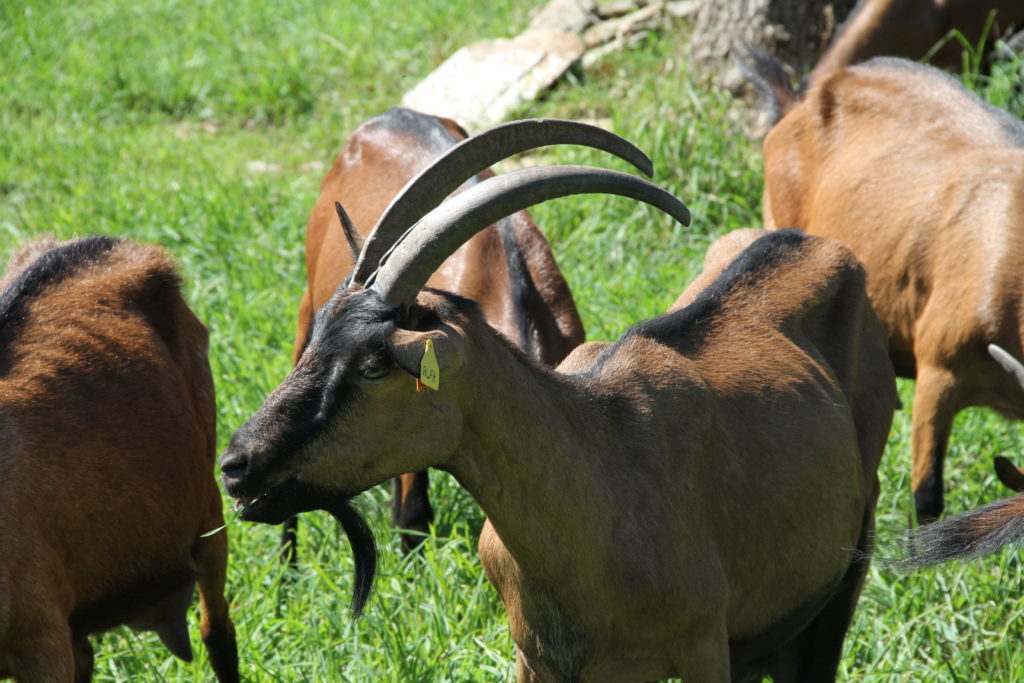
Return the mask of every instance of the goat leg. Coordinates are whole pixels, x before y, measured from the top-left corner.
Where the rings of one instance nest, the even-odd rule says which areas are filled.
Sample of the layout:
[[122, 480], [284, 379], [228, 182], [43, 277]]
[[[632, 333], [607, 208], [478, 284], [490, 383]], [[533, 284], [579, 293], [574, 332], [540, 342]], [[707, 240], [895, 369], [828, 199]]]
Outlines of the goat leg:
[[395, 527], [417, 533], [401, 533], [402, 550], [407, 554], [417, 548], [423, 541], [434, 518], [434, 512], [429, 501], [429, 476], [427, 470], [415, 473], [407, 473], [393, 479], [392, 521]]
[[76, 683], [87, 683], [91, 680], [94, 666], [94, 651], [87, 637], [82, 635], [74, 638], [73, 645], [73, 651], [75, 675], [75, 679]]
[[934, 365], [921, 364], [918, 368], [912, 415], [912, 447], [913, 453], [912, 484], [918, 523], [923, 524], [936, 520], [943, 512], [943, 464], [953, 419], [958, 409], [956, 378], [948, 369]]
[[[198, 540], [194, 552], [200, 572], [198, 583], [202, 614], [200, 632], [216, 677], [220, 683], [233, 683], [239, 681], [237, 648], [234, 628], [229, 615], [229, 606], [224, 595], [226, 579], [227, 534], [219, 533]], [[220, 502], [219, 496], [216, 501], [218, 519]], [[217, 524], [216, 518], [210, 523]]]

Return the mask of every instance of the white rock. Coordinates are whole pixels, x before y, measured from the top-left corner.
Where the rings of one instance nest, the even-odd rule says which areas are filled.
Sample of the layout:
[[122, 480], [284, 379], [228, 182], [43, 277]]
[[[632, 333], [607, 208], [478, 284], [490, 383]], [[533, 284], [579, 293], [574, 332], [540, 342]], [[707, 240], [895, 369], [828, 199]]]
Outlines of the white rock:
[[530, 23], [528, 30], [549, 30], [562, 31], [570, 33], [580, 33], [588, 26], [596, 21], [597, 0], [552, 0], [539, 10]]
[[506, 120], [517, 107], [536, 98], [540, 92], [550, 87], [583, 54], [583, 45], [578, 36], [561, 31], [530, 30], [513, 39], [499, 39], [477, 43], [461, 48], [403, 97], [402, 105], [426, 113], [451, 118], [472, 131]]

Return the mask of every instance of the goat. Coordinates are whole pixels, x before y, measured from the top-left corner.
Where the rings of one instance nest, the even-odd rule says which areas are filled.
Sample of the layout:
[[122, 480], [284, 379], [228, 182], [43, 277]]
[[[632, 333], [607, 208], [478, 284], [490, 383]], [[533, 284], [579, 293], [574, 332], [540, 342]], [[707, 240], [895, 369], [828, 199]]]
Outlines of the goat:
[[[571, 166], [522, 169], [484, 181], [423, 215], [409, 216], [410, 229], [383, 260], [364, 249], [357, 267], [314, 318], [310, 340], [294, 370], [232, 438], [221, 459], [223, 481], [247, 521], [274, 522], [312, 494], [342, 501], [400, 472], [435, 466], [451, 473], [474, 496], [488, 517], [478, 545], [482, 564], [508, 611], [520, 680], [650, 680], [674, 675], [711, 683], [771, 672], [780, 680], [820, 680], [833, 675], [863, 578], [878, 486], [876, 471], [892, 416], [896, 390], [883, 329], [870, 309], [859, 264], [841, 245], [793, 231], [768, 233], [748, 248], [691, 305], [634, 327], [613, 344], [584, 343], [553, 371], [531, 360], [493, 331], [473, 301], [422, 286], [446, 256], [491, 220], [539, 201], [588, 191], [622, 194], [648, 202], [687, 225], [689, 213], [675, 197], [634, 175]], [[510, 123], [508, 131], [545, 130], [545, 122]], [[433, 384], [431, 391], [413, 391], [413, 379]]]
[[217, 679], [238, 681], [235, 635], [224, 594], [227, 553], [226, 534], [200, 535], [223, 524], [222, 501], [213, 473], [216, 419], [213, 383], [207, 359], [207, 331], [182, 299], [176, 267], [160, 249], [100, 236], [62, 243], [45, 240], [30, 245], [13, 258], [0, 288], [0, 673], [24, 681], [86, 681], [92, 676], [93, 654], [87, 635], [124, 624], [140, 630], [154, 630], [173, 655], [191, 661], [186, 616], [197, 580], [203, 611], [201, 630]]
[[783, 115], [764, 139], [765, 185], [763, 208], [765, 227], [793, 227], [843, 242], [854, 251], [868, 272], [868, 291], [876, 311], [888, 330], [891, 357], [898, 375], [917, 379], [912, 411], [913, 490], [918, 521], [933, 521], [943, 510], [943, 462], [955, 413], [968, 406], [991, 406], [1014, 417], [1024, 416], [1024, 392], [1015, 378], [990, 357], [986, 347], [993, 343], [1020, 357], [1024, 327], [1020, 312], [1024, 297], [1019, 271], [1024, 265], [1024, 123], [985, 103], [941, 71], [902, 60], [881, 58], [827, 75], [799, 98], [769, 56], [750, 51], [748, 65]]
[[[921, 59], [952, 31], [958, 31], [973, 45], [1008, 32], [1012, 27], [1024, 26], [1024, 4], [1018, 0], [868, 0], [862, 0], [847, 20], [838, 36], [829, 47], [807, 77], [807, 82], [814, 83], [830, 73], [877, 56], [892, 56]], [[950, 40], [940, 47], [931, 58], [932, 63], [947, 68], [960, 67], [962, 48], [958, 41]], [[989, 13], [994, 13], [994, 23], [990, 25]]]
[[[306, 345], [314, 312], [327, 300], [354, 265], [362, 238], [358, 228], [375, 225], [395, 195], [430, 162], [467, 136], [455, 122], [401, 108], [393, 108], [359, 126], [348, 139], [324, 180], [307, 225], [306, 255], [308, 286], [300, 304], [294, 358], [296, 363]], [[483, 230], [449, 258], [431, 279], [429, 285], [477, 300], [490, 324], [530, 356], [553, 367], [585, 339], [584, 330], [569, 289], [551, 253], [549, 245], [527, 212], [521, 211]], [[409, 550], [420, 542], [434, 516], [428, 497], [428, 473], [424, 471], [394, 479], [392, 519], [396, 526], [419, 533], [402, 535], [402, 548]], [[344, 235], [338, 228], [335, 201], [347, 205], [352, 235]], [[289, 522], [284, 537], [294, 559], [294, 522]], [[494, 174], [484, 168], [471, 184]]]

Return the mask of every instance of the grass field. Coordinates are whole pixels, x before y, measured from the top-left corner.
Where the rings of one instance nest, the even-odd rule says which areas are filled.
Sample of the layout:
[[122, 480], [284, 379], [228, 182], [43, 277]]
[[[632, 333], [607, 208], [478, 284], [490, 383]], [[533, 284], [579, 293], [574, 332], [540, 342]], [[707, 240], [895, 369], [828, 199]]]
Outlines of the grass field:
[[[174, 253], [186, 274], [188, 298], [212, 331], [211, 358], [218, 391], [220, 445], [288, 371], [297, 305], [303, 290], [304, 225], [323, 173], [351, 129], [387, 108], [458, 46], [480, 38], [512, 35], [526, 25], [529, 4], [515, 0], [386, 2], [112, 0], [49, 4], [12, 0], [0, 4], [0, 255], [37, 235], [109, 234], [162, 243]], [[343, 536], [326, 514], [305, 514], [301, 528], [302, 564], [290, 575], [276, 561], [277, 529], [263, 526], [232, 524], [229, 586], [244, 675], [248, 680], [465, 681], [508, 680], [512, 675], [512, 646], [500, 601], [482, 575], [474, 545], [484, 518], [473, 502], [447, 475], [434, 474], [437, 531], [418, 555], [402, 559], [396, 534], [386, 522], [388, 496], [382, 487], [359, 498], [377, 530], [383, 564], [366, 616], [354, 623], [348, 615], [352, 563]], [[533, 211], [568, 278], [591, 339], [615, 338], [632, 322], [660, 313], [693, 277], [712, 238], [731, 229], [759, 225], [762, 179], [759, 143], [745, 139], [730, 97], [704, 84], [685, 61], [685, 28], [680, 26], [575, 76], [518, 115], [597, 119], [638, 144], [655, 160], [656, 180], [685, 200], [696, 218], [688, 230], [623, 198], [577, 197], [542, 205]], [[982, 561], [905, 575], [873, 568], [849, 636], [840, 676], [851, 681], [1023, 681], [1021, 564], [1015, 550]], [[959, 415], [947, 466], [947, 510], [957, 511], [1006, 495], [992, 476], [991, 456], [1021, 452], [1020, 428], [983, 409]], [[97, 639], [97, 680], [206, 680], [212, 677], [194, 626], [195, 663], [178, 663], [152, 635], [118, 630]], [[877, 546], [892, 555], [909, 513], [909, 419], [898, 412], [883, 465]], [[1008, 69], [977, 85], [994, 102], [1017, 106], [1018, 76]], [[605, 157], [573, 149], [544, 153], [562, 163], [606, 163]], [[901, 383], [901, 400], [909, 406], [913, 383]]]

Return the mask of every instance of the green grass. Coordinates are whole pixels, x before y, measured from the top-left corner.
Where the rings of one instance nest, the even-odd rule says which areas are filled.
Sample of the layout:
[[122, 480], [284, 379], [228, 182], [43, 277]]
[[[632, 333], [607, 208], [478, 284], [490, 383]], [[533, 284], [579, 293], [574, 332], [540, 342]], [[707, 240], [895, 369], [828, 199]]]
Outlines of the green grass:
[[[265, 3], [159, 0], [27, 4], [16, 0], [0, 7], [0, 254], [41, 233], [69, 236], [100, 232], [162, 243], [176, 255], [186, 275], [188, 298], [212, 331], [211, 360], [217, 382], [221, 446], [288, 371], [297, 305], [303, 289], [304, 225], [325, 168], [355, 125], [387, 108], [458, 46], [479, 38], [512, 35], [526, 24], [529, 3], [501, 0], [485, 4], [454, 0], [408, 3], [305, 0]], [[501, 603], [484, 578], [474, 549], [483, 514], [447, 474], [433, 475], [438, 532], [417, 556], [403, 559], [386, 517], [388, 494], [380, 488], [360, 497], [380, 540], [382, 565], [376, 591], [362, 621], [350, 620], [351, 561], [342, 533], [324, 513], [303, 516], [301, 566], [291, 575], [276, 563], [277, 529], [232, 523], [229, 583], [244, 675], [251, 680], [465, 681], [510, 679], [513, 649]], [[736, 120], [737, 104], [709, 86], [685, 64], [685, 31], [679, 27], [576, 76], [519, 114], [599, 119], [652, 154], [657, 180], [688, 202], [696, 220], [684, 230], [652, 210], [621, 198], [575, 197], [542, 205], [534, 210], [572, 287], [591, 339], [615, 338], [632, 322], [663, 311], [699, 269], [704, 249], [714, 237], [735, 228], [759, 225], [762, 182], [759, 144], [748, 140]], [[904, 575], [873, 569], [848, 639], [840, 677], [859, 681], [1024, 681], [1019, 558], [1008, 551], [982, 562]], [[960, 414], [947, 464], [948, 510], [960, 510], [1006, 495], [992, 476], [991, 456], [1020, 452], [1020, 428], [983, 409]], [[195, 664], [178, 663], [152, 636], [118, 629], [97, 639], [97, 680], [209, 680], [209, 667], [194, 627]], [[891, 555], [909, 512], [909, 428], [907, 411], [898, 413], [883, 468], [877, 545]], [[980, 86], [992, 101], [1021, 111], [1019, 69], [1001, 66]], [[599, 153], [559, 150], [544, 153], [556, 162], [607, 163]], [[254, 160], [274, 164], [267, 173], [252, 172]], [[909, 406], [913, 384], [901, 384], [902, 400]]]

